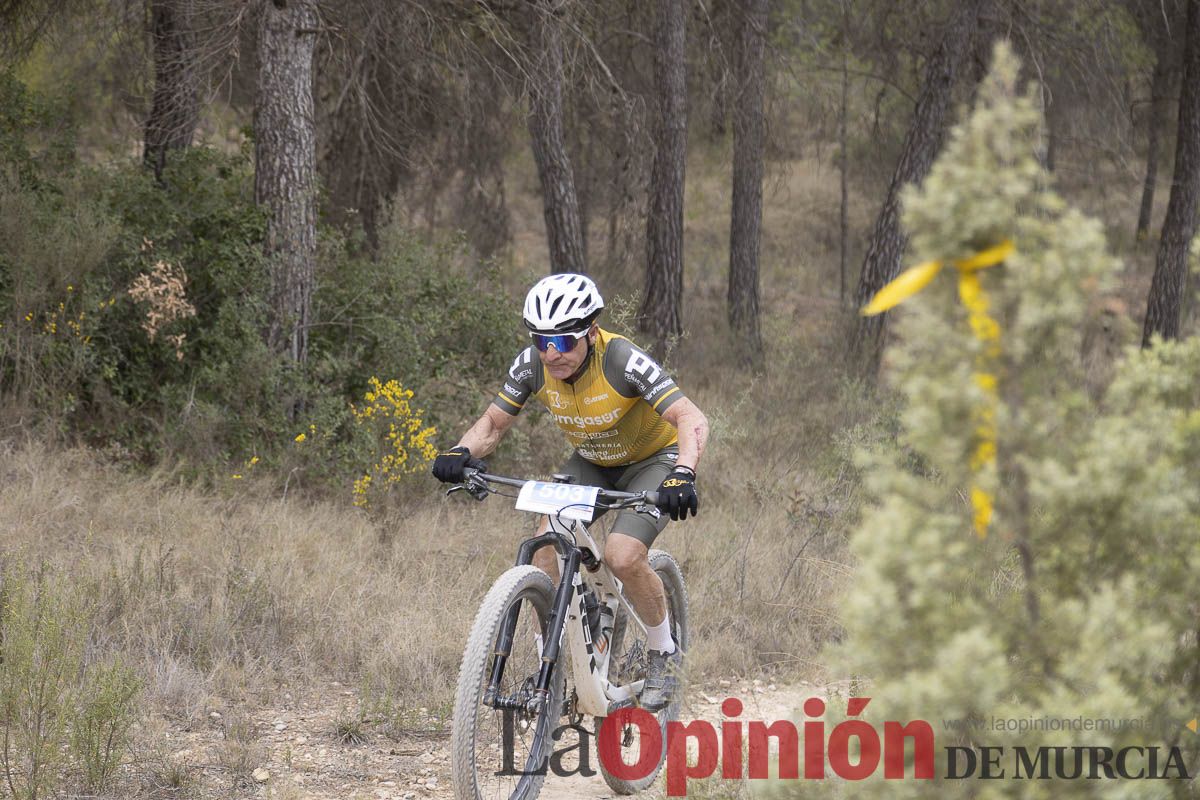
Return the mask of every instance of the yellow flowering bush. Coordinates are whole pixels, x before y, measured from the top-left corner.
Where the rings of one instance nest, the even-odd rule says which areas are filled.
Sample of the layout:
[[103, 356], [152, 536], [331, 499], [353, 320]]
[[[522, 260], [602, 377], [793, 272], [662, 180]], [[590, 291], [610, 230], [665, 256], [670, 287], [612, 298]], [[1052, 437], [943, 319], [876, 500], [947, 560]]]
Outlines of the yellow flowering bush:
[[[438, 451], [432, 441], [437, 428], [423, 424], [423, 410], [414, 408], [411, 402], [414, 394], [394, 379], [383, 382], [372, 376], [362, 406], [351, 404], [352, 415], [357, 426], [369, 426], [375, 430], [378, 445], [370, 468], [355, 481], [353, 490], [354, 504], [361, 507], [366, 506], [372, 487], [389, 487], [395, 485], [407, 475], [423, 471]], [[303, 442], [301, 433], [296, 442]]]
[[246, 461], [243, 468], [240, 472], [232, 474], [231, 477], [234, 480], [242, 480], [246, 474], [249, 474], [259, 462], [261, 460], [256, 454]]

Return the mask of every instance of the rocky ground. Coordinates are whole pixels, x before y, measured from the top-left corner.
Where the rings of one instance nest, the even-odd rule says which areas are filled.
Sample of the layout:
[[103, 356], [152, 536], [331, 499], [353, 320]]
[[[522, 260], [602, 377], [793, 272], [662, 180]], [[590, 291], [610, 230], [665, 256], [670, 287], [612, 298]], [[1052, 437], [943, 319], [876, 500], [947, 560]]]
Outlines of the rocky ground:
[[[246, 716], [234, 711], [210, 711], [205, 725], [164, 724], [160, 733], [162, 764], [149, 793], [160, 797], [229, 798], [278, 798], [282, 800], [444, 800], [453, 796], [449, 778], [449, 722], [422, 708], [401, 722], [364, 719], [359, 691], [333, 682], [322, 690], [297, 696], [284, 690], [281, 702]], [[681, 719], [721, 720], [721, 701], [734, 696], [745, 704], [740, 719], [770, 721], [795, 717], [805, 698], [830, 691], [830, 687], [802, 683], [786, 686], [754, 681], [719, 680], [692, 686]], [[550, 777], [540, 793], [544, 800], [615, 797], [600, 777]], [[643, 797], [663, 797], [662, 777]], [[729, 786], [731, 797], [739, 787]]]

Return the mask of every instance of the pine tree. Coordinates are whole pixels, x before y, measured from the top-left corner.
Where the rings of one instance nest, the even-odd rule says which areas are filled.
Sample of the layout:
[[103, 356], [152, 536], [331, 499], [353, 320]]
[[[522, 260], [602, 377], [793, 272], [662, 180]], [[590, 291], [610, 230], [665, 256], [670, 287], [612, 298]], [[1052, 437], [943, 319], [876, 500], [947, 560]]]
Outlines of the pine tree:
[[[1190, 781], [1054, 780], [944, 781], [946, 746], [1007, 746], [1006, 768], [1012, 778], [1013, 747], [1179, 745], [1193, 775], [1199, 765], [1200, 738], [1182, 726], [1195, 715], [1200, 683], [1195, 577], [1200, 571], [1200, 342], [1195, 338], [1127, 352], [1108, 391], [1096, 402], [1086, 392], [1080, 353], [1082, 324], [1119, 266], [1106, 251], [1101, 224], [1065, 206], [1035, 159], [1039, 118], [1033, 95], [1017, 91], [1018, 62], [1002, 44], [969, 119], [960, 124], [924, 184], [904, 197], [905, 221], [916, 257], [944, 260], [946, 267], [896, 314], [898, 340], [888, 355], [893, 383], [903, 398], [902, 427], [896, 452], [862, 458], [874, 504], [851, 541], [861, 568], [843, 607], [846, 636], [833, 657], [840, 673], [863, 676], [871, 702], [863, 717], [882, 730], [882, 720], [928, 720], [937, 736], [935, 781], [884, 780], [881, 765], [871, 782], [806, 782], [795, 790], [803, 796], [843, 791], [854, 797], [1167, 797], [1188, 795]], [[1016, 247], [1004, 263], [978, 273], [1000, 333], [998, 355], [974, 337], [958, 293], [953, 263], [1009, 239]], [[948, 730], [941, 720], [968, 718], [1147, 720], [1147, 728], [1119, 730]], [[972, 486], [994, 496], [994, 512], [986, 539], [973, 534]], [[980, 408], [994, 410], [995, 460], [978, 467]], [[994, 396], [979, 384], [982, 368], [997, 377]]]

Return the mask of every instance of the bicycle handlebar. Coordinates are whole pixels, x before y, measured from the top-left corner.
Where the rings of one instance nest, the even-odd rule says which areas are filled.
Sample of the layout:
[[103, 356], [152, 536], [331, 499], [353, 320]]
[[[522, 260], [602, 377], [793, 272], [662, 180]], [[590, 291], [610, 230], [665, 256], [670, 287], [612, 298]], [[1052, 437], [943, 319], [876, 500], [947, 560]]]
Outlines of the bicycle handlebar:
[[[657, 506], [658, 496], [657, 491], [647, 491], [632, 493], [598, 488], [598, 498], [620, 502], [637, 500], [653, 506]], [[465, 467], [464, 474], [468, 480], [477, 479], [487, 482], [519, 488], [523, 487], [530, 479], [521, 479], [487, 473], [472, 467]]]

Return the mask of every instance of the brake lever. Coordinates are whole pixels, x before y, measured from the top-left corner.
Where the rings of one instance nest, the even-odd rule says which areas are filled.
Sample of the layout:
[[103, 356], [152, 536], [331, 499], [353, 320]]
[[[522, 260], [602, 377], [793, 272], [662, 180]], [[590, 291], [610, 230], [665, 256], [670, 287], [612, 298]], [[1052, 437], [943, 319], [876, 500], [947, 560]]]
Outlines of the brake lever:
[[469, 494], [476, 500], [481, 502], [488, 496], [489, 491], [486, 485], [481, 482], [477, 482], [473, 478], [469, 478], [467, 482], [450, 487], [446, 492], [447, 496], [458, 491], [465, 491]]

